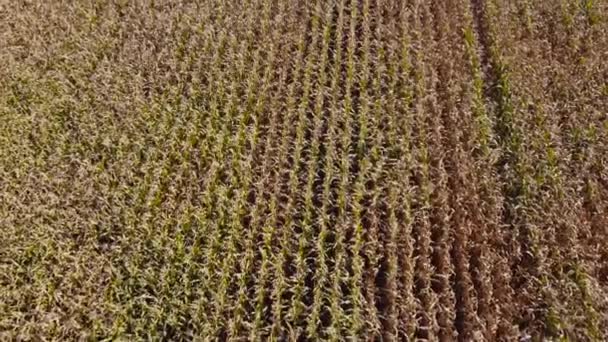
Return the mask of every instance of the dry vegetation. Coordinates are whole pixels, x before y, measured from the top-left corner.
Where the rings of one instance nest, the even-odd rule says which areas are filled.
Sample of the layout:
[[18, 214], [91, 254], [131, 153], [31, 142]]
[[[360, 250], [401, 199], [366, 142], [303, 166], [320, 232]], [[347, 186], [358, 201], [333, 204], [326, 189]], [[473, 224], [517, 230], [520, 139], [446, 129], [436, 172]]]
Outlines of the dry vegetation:
[[146, 339], [161, 340], [366, 340], [495, 341], [538, 340], [608, 341], [608, 2], [587, 0], [460, 0], [204, 1], [0, 1], [0, 340]]

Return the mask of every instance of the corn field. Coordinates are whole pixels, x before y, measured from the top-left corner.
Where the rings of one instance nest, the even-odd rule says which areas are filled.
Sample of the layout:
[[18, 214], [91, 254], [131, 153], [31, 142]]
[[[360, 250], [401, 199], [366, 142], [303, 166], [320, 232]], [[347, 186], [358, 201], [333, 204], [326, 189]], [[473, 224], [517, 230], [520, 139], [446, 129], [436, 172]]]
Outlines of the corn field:
[[316, 341], [608, 341], [608, 2], [599, 0], [364, 0], [50, 1], [0, 0], [0, 340]]

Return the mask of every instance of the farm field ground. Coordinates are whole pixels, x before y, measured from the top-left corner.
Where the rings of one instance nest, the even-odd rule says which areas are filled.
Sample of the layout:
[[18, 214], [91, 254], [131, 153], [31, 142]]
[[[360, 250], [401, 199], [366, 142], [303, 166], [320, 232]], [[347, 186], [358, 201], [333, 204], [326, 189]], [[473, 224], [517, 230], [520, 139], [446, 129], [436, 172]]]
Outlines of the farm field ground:
[[495, 0], [167, 1], [0, 1], [0, 340], [254, 340], [608, 341], [608, 2], [587, 0]]

